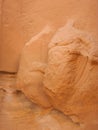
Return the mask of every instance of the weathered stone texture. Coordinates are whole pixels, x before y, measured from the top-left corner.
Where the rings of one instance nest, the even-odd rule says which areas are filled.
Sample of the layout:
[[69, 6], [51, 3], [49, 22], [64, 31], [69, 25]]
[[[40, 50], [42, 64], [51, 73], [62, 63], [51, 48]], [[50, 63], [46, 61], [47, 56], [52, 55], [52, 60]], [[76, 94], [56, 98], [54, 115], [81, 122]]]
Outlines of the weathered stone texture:
[[[42, 129], [49, 130], [47, 129], [54, 130], [76, 130], [80, 128], [88, 130], [94, 130], [98, 129], [98, 62], [98, 0], [0, 0], [0, 98], [0, 129], [5, 130], [16, 129], [16, 124], [18, 124], [17, 130], [25, 129], [44, 130]], [[5, 121], [7, 125], [2, 124]], [[22, 122], [24, 126], [21, 125], [21, 121]], [[15, 118], [18, 121], [14, 121]]]

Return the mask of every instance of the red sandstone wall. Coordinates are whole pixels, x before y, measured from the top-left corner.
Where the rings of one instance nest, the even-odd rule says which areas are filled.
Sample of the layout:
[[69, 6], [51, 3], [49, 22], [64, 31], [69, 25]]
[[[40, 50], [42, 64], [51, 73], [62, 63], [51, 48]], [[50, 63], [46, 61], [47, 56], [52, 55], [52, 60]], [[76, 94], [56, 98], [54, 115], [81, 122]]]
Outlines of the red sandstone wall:
[[90, 32], [95, 34], [96, 37], [98, 33], [97, 22], [98, 24], [98, 7], [97, 0], [67, 0], [69, 1], [63, 0], [53, 0], [55, 1], [49, 0], [41, 0], [43, 1], [38, 0], [34, 1], [30, 0], [0, 0], [0, 37], [1, 35], [0, 42], [0, 71], [7, 71], [16, 72], [18, 69], [19, 57], [23, 47], [26, 42], [33, 36], [37, 33], [47, 24], [54, 26], [54, 30], [59, 27], [60, 27], [66, 23], [68, 19], [75, 19], [76, 21], [76, 25], [79, 29], [86, 30]]

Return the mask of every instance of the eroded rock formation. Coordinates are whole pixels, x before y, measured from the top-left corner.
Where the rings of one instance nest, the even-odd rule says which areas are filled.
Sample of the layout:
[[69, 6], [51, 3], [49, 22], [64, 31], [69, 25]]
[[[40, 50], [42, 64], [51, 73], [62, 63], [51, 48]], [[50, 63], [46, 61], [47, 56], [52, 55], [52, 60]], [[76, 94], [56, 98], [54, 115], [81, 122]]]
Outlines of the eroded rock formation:
[[97, 130], [98, 128], [98, 60], [98, 13], [97, 15], [98, 7], [98, 0], [91, 1], [93, 0], [65, 0], [53, 0], [55, 1], [47, 0], [42, 1], [38, 0], [34, 1], [28, 0], [21, 1], [11, 0], [0, 0], [1, 5], [0, 6], [0, 51], [0, 129], [3, 130], [29, 130], [73, 130]]
[[[88, 112], [91, 107], [98, 107], [94, 105], [96, 104], [97, 106], [98, 98], [98, 85], [97, 87], [98, 81], [97, 79], [98, 75], [98, 60], [97, 41], [93, 39], [93, 38], [90, 34], [80, 30], [74, 28], [74, 22], [73, 24], [69, 21], [67, 25], [66, 25], [60, 29], [58, 31], [54, 36], [51, 41], [49, 45], [48, 58], [48, 62], [47, 67], [45, 72], [44, 81], [45, 90], [46, 94], [50, 97], [52, 105], [56, 108], [62, 111], [63, 113], [68, 114], [74, 116], [74, 115], [78, 116], [83, 116], [83, 111], [84, 113]], [[81, 114], [82, 111], [82, 115]]]
[[49, 33], [50, 28], [46, 26], [43, 30], [43, 31], [39, 33], [36, 37], [35, 39], [35, 37], [28, 42], [23, 49], [22, 56], [21, 54], [20, 64], [17, 76], [17, 87], [23, 91], [27, 96], [28, 97], [36, 103], [40, 105], [40, 104], [45, 107], [49, 107], [51, 106], [48, 99], [47, 98], [46, 94], [43, 91], [43, 75], [44, 75], [47, 64], [48, 45], [48, 42], [51, 36]]
[[[47, 40], [48, 42], [47, 36], [50, 34], [41, 34], [43, 35], [37, 38], [39, 39], [32, 41], [31, 45], [29, 42], [25, 47], [24, 47], [20, 62], [20, 65], [17, 77], [17, 84], [27, 97], [34, 102], [39, 105], [41, 105], [44, 107], [52, 107], [70, 116], [73, 120], [78, 121], [82, 121], [88, 111], [90, 111], [98, 107], [97, 105], [98, 99], [98, 88], [97, 84], [98, 71], [97, 73], [98, 67], [98, 61], [97, 42], [89, 33], [79, 30], [78, 29], [74, 27], [75, 23], [74, 21], [68, 21], [68, 22], [65, 26], [60, 28], [53, 37], [50, 41], [48, 45]], [[47, 50], [47, 45], [49, 49], [50, 50]], [[49, 60], [44, 60], [47, 59]], [[47, 54], [48, 51], [48, 55]]]

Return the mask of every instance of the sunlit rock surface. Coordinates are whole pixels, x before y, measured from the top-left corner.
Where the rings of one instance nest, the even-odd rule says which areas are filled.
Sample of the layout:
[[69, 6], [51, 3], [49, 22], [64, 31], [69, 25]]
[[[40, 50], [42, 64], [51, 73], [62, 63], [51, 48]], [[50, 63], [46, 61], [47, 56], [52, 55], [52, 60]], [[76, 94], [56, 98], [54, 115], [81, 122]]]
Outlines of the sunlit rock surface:
[[76, 22], [70, 21], [64, 26], [64, 27], [60, 28], [54, 36], [49, 44], [48, 59], [47, 67], [46, 67], [44, 79], [44, 89], [46, 93], [50, 98], [52, 105], [66, 114], [74, 116], [83, 117], [83, 114], [87, 113], [92, 110], [98, 108], [98, 48], [97, 41], [88, 33], [80, 30], [74, 27], [75, 23]]
[[54, 27], [54, 30], [56, 30], [60, 27], [64, 25], [70, 19], [74, 19], [77, 21], [75, 26], [80, 29], [89, 31], [95, 35], [97, 38], [98, 34], [98, 0], [23, 0], [19, 1], [15, 0], [0, 0], [0, 71], [4, 71], [17, 72], [18, 68], [21, 51], [24, 45], [28, 42], [31, 37], [36, 35], [37, 34], [43, 29], [46, 24], [50, 25]]
[[[90, 116], [88, 116], [88, 118], [86, 122], [84, 123], [75, 123], [70, 116], [65, 115], [61, 112], [56, 110], [57, 109], [47, 108], [48, 109], [39, 106], [28, 100], [22, 92], [17, 90], [13, 89], [14, 88], [13, 84], [15, 80], [16, 75], [15, 77], [13, 74], [0, 74], [0, 78], [3, 78], [0, 81], [0, 130], [39, 130], [78, 130], [97, 130], [98, 126], [98, 119], [96, 114], [92, 113], [92, 117]], [[10, 76], [10, 80], [9, 78]], [[2, 84], [1, 82], [2, 81]]]
[[[10, 81], [5, 84], [3, 82], [3, 86], [1, 83], [0, 86], [4, 89], [0, 89], [0, 130], [29, 130], [63, 130], [61, 129], [67, 130], [65, 129], [69, 130], [73, 129], [74, 130], [79, 130], [80, 126], [80, 124], [74, 123], [73, 122], [69, 117], [65, 116], [60, 112], [56, 110], [52, 109], [45, 109], [41, 107], [40, 107], [35, 104], [31, 102], [26, 98], [22, 92], [13, 90], [11, 89], [13, 88], [7, 89], [9, 86], [9, 84], [13, 86], [11, 87], [14, 87], [11, 78]], [[1, 81], [4, 82], [5, 82], [5, 79]], [[4, 78], [6, 78], [7, 76], [4, 77], [4, 74], [3, 77]], [[8, 78], [7, 80], [9, 80]]]
[[34, 102], [38, 104], [43, 106], [44, 107], [51, 107], [51, 103], [50, 105], [47, 95], [44, 93], [43, 88], [43, 81], [45, 70], [47, 66], [48, 50], [48, 42], [51, 37], [51, 28], [46, 26], [39, 34], [34, 37], [25, 45], [21, 54], [19, 66], [17, 77], [17, 87], [24, 92], [27, 97]]
[[98, 130], [98, 0], [34, 0], [0, 0], [0, 130]]
[[[23, 92], [26, 96], [26, 97], [39, 106], [41, 106], [45, 108], [50, 108], [58, 110], [69, 117], [74, 123], [84, 123], [86, 119], [86, 116], [90, 115], [90, 113], [94, 113], [93, 114], [97, 113], [98, 107], [98, 79], [97, 81], [98, 73], [98, 53], [97, 40], [89, 33], [85, 31], [82, 31], [76, 28], [75, 27], [75, 21], [73, 20], [69, 20], [67, 24], [63, 27], [62, 27], [58, 30], [47, 44], [46, 40], [47, 36], [47, 32], [44, 31], [44, 34], [40, 35], [36, 40], [31, 40], [25, 46], [21, 55], [20, 62], [19, 70], [18, 71], [16, 83], [17, 83], [17, 88]], [[46, 45], [42, 44], [46, 42]], [[40, 44], [41, 46], [39, 51], [39, 48]]]

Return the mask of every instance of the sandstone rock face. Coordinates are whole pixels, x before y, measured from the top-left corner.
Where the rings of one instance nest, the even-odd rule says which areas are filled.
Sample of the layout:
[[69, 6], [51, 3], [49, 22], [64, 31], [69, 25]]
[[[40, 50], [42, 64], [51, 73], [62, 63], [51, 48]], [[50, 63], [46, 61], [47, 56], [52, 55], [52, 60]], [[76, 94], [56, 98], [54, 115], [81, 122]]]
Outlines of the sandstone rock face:
[[21, 129], [25, 130], [29, 129], [40, 130], [98, 130], [98, 60], [98, 0], [54, 0], [55, 1], [47, 0], [38, 0], [34, 1], [30, 0], [23, 0], [19, 1], [15, 0], [0, 0], [0, 129], [3, 130], [21, 130]]
[[77, 1], [73, 0], [53, 0], [55, 1], [49, 0], [41, 0], [43, 1], [38, 0], [34, 1], [28, 0], [16, 1], [18, 0], [0, 0], [0, 37], [1, 35], [0, 42], [0, 71], [4, 71], [17, 72], [18, 70], [19, 61], [21, 52], [24, 45], [28, 42], [30, 38], [38, 33], [46, 24], [50, 24], [54, 26], [55, 30], [62, 26], [67, 22], [67, 20], [73, 18], [77, 20], [76, 26], [80, 29], [89, 31], [95, 34], [97, 38], [98, 32], [98, 25], [97, 27], [98, 19], [98, 13], [97, 15], [98, 9], [98, 5], [97, 0], [91, 1], [93, 0], [81, 0]]
[[97, 42], [90, 34], [80, 30], [74, 28], [74, 23], [69, 21], [67, 25], [58, 30], [57, 32], [52, 39], [49, 45], [48, 60], [48, 64], [45, 72], [44, 81], [44, 85], [46, 94], [50, 97], [52, 105], [56, 108], [62, 111], [63, 113], [71, 115], [81, 116], [81, 111], [83, 117], [83, 112], [85, 113], [89, 111], [89, 109], [93, 107], [93, 108], [98, 107], [97, 105], [98, 99], [98, 79], [97, 81], [98, 73], [98, 47]]
[[39, 34], [34, 37], [26, 44], [24, 48], [21, 56], [19, 70], [17, 76], [17, 87], [22, 90], [29, 99], [34, 101], [36, 103], [43, 106], [44, 107], [49, 107], [51, 106], [48, 99], [46, 95], [43, 91], [43, 75], [44, 75], [47, 64], [48, 45], [48, 42], [51, 36], [51, 28], [47, 26], [39, 33]]
[[[86, 113], [93, 110], [98, 107], [97, 105], [98, 99], [98, 85], [97, 87], [98, 81], [97, 82], [98, 72], [98, 51], [97, 42], [90, 33], [75, 28], [75, 21], [71, 20], [69, 20], [67, 24], [63, 27], [62, 27], [54, 34], [49, 43], [49, 34], [46, 34], [40, 33], [36, 36], [37, 40], [34, 38], [28, 42], [24, 48], [21, 58], [20, 63], [20, 65], [17, 77], [17, 84], [27, 97], [35, 103], [44, 107], [52, 107], [70, 116], [74, 121], [83, 121], [83, 117], [84, 118]], [[44, 33], [46, 33], [45, 30]], [[51, 33], [50, 36], [51, 38]], [[48, 40], [47, 38], [48, 35]]]
[[[71, 130], [71, 129], [75, 130], [79, 130], [79, 125], [74, 123], [66, 116], [65, 116], [61, 113], [56, 110], [47, 110], [40, 107], [29, 101], [25, 96], [25, 95], [20, 92], [11, 93], [7, 92], [3, 92], [0, 88], [0, 130], [20, 130], [40, 130], [63, 130]], [[1, 87], [4, 87], [4, 83], [3, 86]]]

